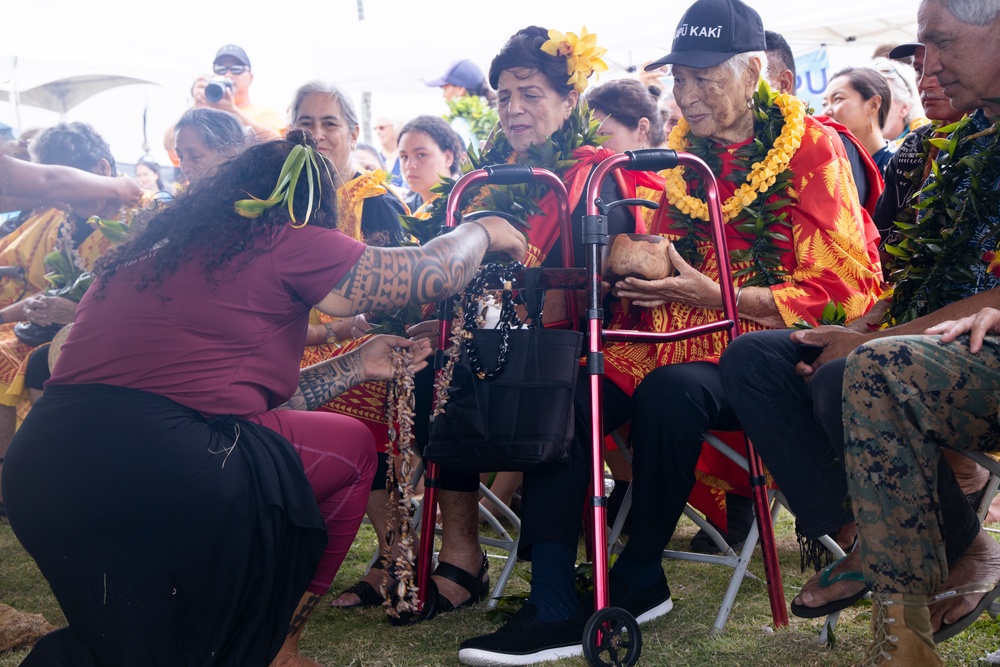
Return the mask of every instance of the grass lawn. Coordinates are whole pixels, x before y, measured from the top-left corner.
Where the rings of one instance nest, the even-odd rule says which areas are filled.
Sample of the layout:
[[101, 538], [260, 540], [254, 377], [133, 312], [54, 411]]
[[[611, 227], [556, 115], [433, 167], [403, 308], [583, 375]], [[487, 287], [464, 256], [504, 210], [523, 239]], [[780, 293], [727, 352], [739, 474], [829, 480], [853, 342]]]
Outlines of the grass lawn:
[[[675, 603], [673, 612], [642, 627], [642, 665], [679, 667], [698, 666], [848, 667], [858, 662], [868, 638], [870, 605], [864, 602], [841, 614], [833, 647], [822, 645], [815, 640], [820, 623], [792, 617], [790, 627], [773, 631], [766, 589], [762, 581], [745, 580], [724, 633], [716, 638], [708, 635], [727, 582], [729, 570], [716, 566], [668, 561], [665, 566]], [[308, 624], [302, 646], [305, 655], [329, 667], [410, 667], [458, 665], [457, 648], [463, 638], [491, 631], [498, 623], [488, 619], [485, 604], [437, 618], [427, 623], [399, 628], [388, 625], [383, 610], [335, 610], [324, 604]], [[27, 612], [40, 613], [57, 626], [66, 623], [43, 578], [5, 525], [0, 525], [0, 602]], [[985, 615], [966, 632], [939, 647], [947, 665], [983, 665], [987, 654], [1000, 648], [1000, 625]], [[786, 512], [779, 519], [777, 527], [779, 554], [782, 562], [786, 599], [790, 600], [808, 576], [799, 572], [798, 554], [791, 518]], [[336, 592], [356, 581], [373, 551], [376, 538], [366, 524], [333, 585]], [[696, 529], [684, 520], [676, 535], [674, 547], [685, 546]], [[0, 667], [17, 666], [27, 651], [0, 653]], [[585, 666], [586, 662], [582, 658], [550, 663], [555, 667]], [[758, 550], [750, 571], [764, 576]], [[516, 575], [507, 591], [525, 590], [526, 586]], [[491, 569], [498, 572], [503, 563], [491, 558]]]

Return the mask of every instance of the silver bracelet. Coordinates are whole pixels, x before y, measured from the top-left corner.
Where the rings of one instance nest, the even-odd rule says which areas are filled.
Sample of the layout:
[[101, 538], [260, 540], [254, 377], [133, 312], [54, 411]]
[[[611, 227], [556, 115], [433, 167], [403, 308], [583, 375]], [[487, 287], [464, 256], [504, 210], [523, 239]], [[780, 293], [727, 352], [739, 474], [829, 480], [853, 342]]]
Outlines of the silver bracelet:
[[468, 223], [475, 225], [484, 231], [486, 235], [488, 241], [487, 250], [488, 252], [492, 244], [492, 239], [490, 234], [488, 230], [482, 223], [477, 220], [472, 220]]
[[735, 307], [738, 313], [738, 308], [742, 291], [743, 287], [744, 286], [740, 286], [737, 290], [736, 294], [735, 303]]

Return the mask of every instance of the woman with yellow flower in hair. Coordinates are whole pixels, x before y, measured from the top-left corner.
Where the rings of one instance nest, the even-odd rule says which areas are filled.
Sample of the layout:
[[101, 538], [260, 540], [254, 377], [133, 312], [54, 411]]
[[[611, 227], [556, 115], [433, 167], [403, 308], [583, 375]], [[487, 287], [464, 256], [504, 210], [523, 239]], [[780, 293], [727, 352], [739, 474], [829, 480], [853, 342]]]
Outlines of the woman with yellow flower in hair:
[[[765, 39], [760, 16], [740, 0], [698, 0], [686, 13], [675, 34], [672, 52], [649, 67], [673, 64], [674, 94], [685, 118], [671, 134], [669, 147], [694, 153], [713, 167], [718, 180], [736, 281], [742, 331], [820, 322], [829, 303], [841, 304], [849, 320], [864, 314], [878, 299], [881, 272], [877, 252], [864, 230], [872, 224], [858, 200], [843, 147], [834, 133], [808, 117], [800, 100], [772, 92], [763, 80]], [[660, 558], [694, 487], [704, 431], [740, 428], [720, 384], [717, 362], [727, 339], [722, 332], [666, 344], [613, 344], [606, 347], [603, 424], [606, 432], [630, 420], [633, 449], [633, 497], [629, 542], [609, 574], [611, 605], [626, 610], [642, 623], [667, 613], [673, 606]], [[533, 571], [531, 596], [520, 612], [495, 633], [463, 642], [459, 655], [463, 663], [477, 665], [523, 665], [580, 654], [587, 615], [575, 596], [574, 570], [579, 519], [588, 481], [587, 448], [577, 441], [569, 463], [544, 470], [544, 499], [532, 498], [526, 482], [522, 506], [524, 529], [520, 548], [530, 547]], [[710, 244], [704, 188], [694, 175], [677, 168], [666, 173], [666, 186], [650, 231], [668, 239], [674, 274], [656, 281], [627, 277], [609, 286], [619, 301], [614, 310], [612, 326], [668, 332], [721, 318], [721, 298], [716, 257]], [[544, 523], [548, 539], [524, 540], [531, 522]], [[577, 432], [589, 433], [589, 419], [580, 411], [578, 390]], [[545, 515], [531, 520], [530, 511]]]
[[[513, 162], [551, 170], [562, 179], [569, 194], [575, 235], [581, 233], [582, 193], [592, 167], [614, 153], [600, 147], [599, 127], [579, 100], [591, 74], [608, 69], [601, 58], [605, 50], [596, 46], [596, 36], [582, 29], [580, 36], [533, 26], [515, 32], [492, 61], [489, 73], [490, 85], [498, 91], [500, 124], [482, 154], [470, 153], [471, 167]], [[433, 589], [426, 594], [435, 599], [433, 608], [438, 612], [461, 608], [481, 600], [489, 593], [487, 563], [478, 541], [478, 476], [441, 470], [439, 501], [444, 532], [438, 566], [432, 575]], [[489, 185], [476, 192], [467, 208], [497, 210], [525, 222], [528, 247], [525, 266], [562, 266], [557, 209], [554, 195], [536, 182], [523, 185]], [[433, 189], [440, 196], [425, 207], [426, 219], [407, 219], [408, 230], [421, 241], [433, 236], [443, 223], [447, 195], [455, 181], [444, 180]], [[651, 174], [636, 172], [634, 178], [609, 180], [602, 195], [607, 202], [634, 196], [638, 186], [661, 190], [663, 181]], [[350, 601], [342, 597], [338, 603], [377, 604], [376, 573], [368, 572], [360, 587], [352, 587]], [[618, 207], [609, 218], [609, 229], [614, 234], [646, 229], [625, 207]], [[565, 301], [560, 294], [546, 300], [545, 323], [566, 322]], [[424, 321], [409, 330], [412, 337], [428, 336], [437, 329]], [[545, 527], [522, 524], [521, 543], [532, 534], [540, 536]], [[582, 266], [584, 256], [581, 238], [574, 238], [575, 257]], [[531, 474], [525, 475], [524, 488], [534, 488], [536, 483]], [[479, 219], [497, 221], [495, 215]], [[420, 433], [414, 433], [419, 445]]]

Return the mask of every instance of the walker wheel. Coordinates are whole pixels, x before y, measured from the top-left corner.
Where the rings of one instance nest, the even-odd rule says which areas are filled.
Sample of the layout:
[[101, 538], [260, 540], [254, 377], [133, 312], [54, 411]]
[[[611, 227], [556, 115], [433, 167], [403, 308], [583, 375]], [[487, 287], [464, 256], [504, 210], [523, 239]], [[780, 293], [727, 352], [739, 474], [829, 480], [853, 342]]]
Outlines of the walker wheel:
[[596, 612], [588, 621], [584, 629], [583, 644], [584, 655], [590, 667], [630, 667], [638, 662], [642, 646], [641, 633], [636, 620], [628, 611], [615, 607], [607, 607]]

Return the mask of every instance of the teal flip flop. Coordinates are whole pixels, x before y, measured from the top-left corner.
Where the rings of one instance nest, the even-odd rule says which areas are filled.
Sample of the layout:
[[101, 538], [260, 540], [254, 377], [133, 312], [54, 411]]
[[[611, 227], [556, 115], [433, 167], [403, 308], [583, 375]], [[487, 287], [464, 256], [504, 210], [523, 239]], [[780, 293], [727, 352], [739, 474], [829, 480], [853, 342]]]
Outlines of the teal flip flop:
[[[866, 585], [862, 590], [851, 596], [831, 601], [823, 605], [814, 607], [798, 604], [793, 601], [790, 608], [793, 615], [803, 618], [817, 618], [824, 617], [847, 608], [866, 596], [870, 588]], [[839, 559], [822, 570], [820, 574], [819, 583], [819, 588], [825, 588], [840, 581], [852, 581], [865, 582], [862, 571], [845, 571], [831, 577], [834, 568], [846, 557]]]

